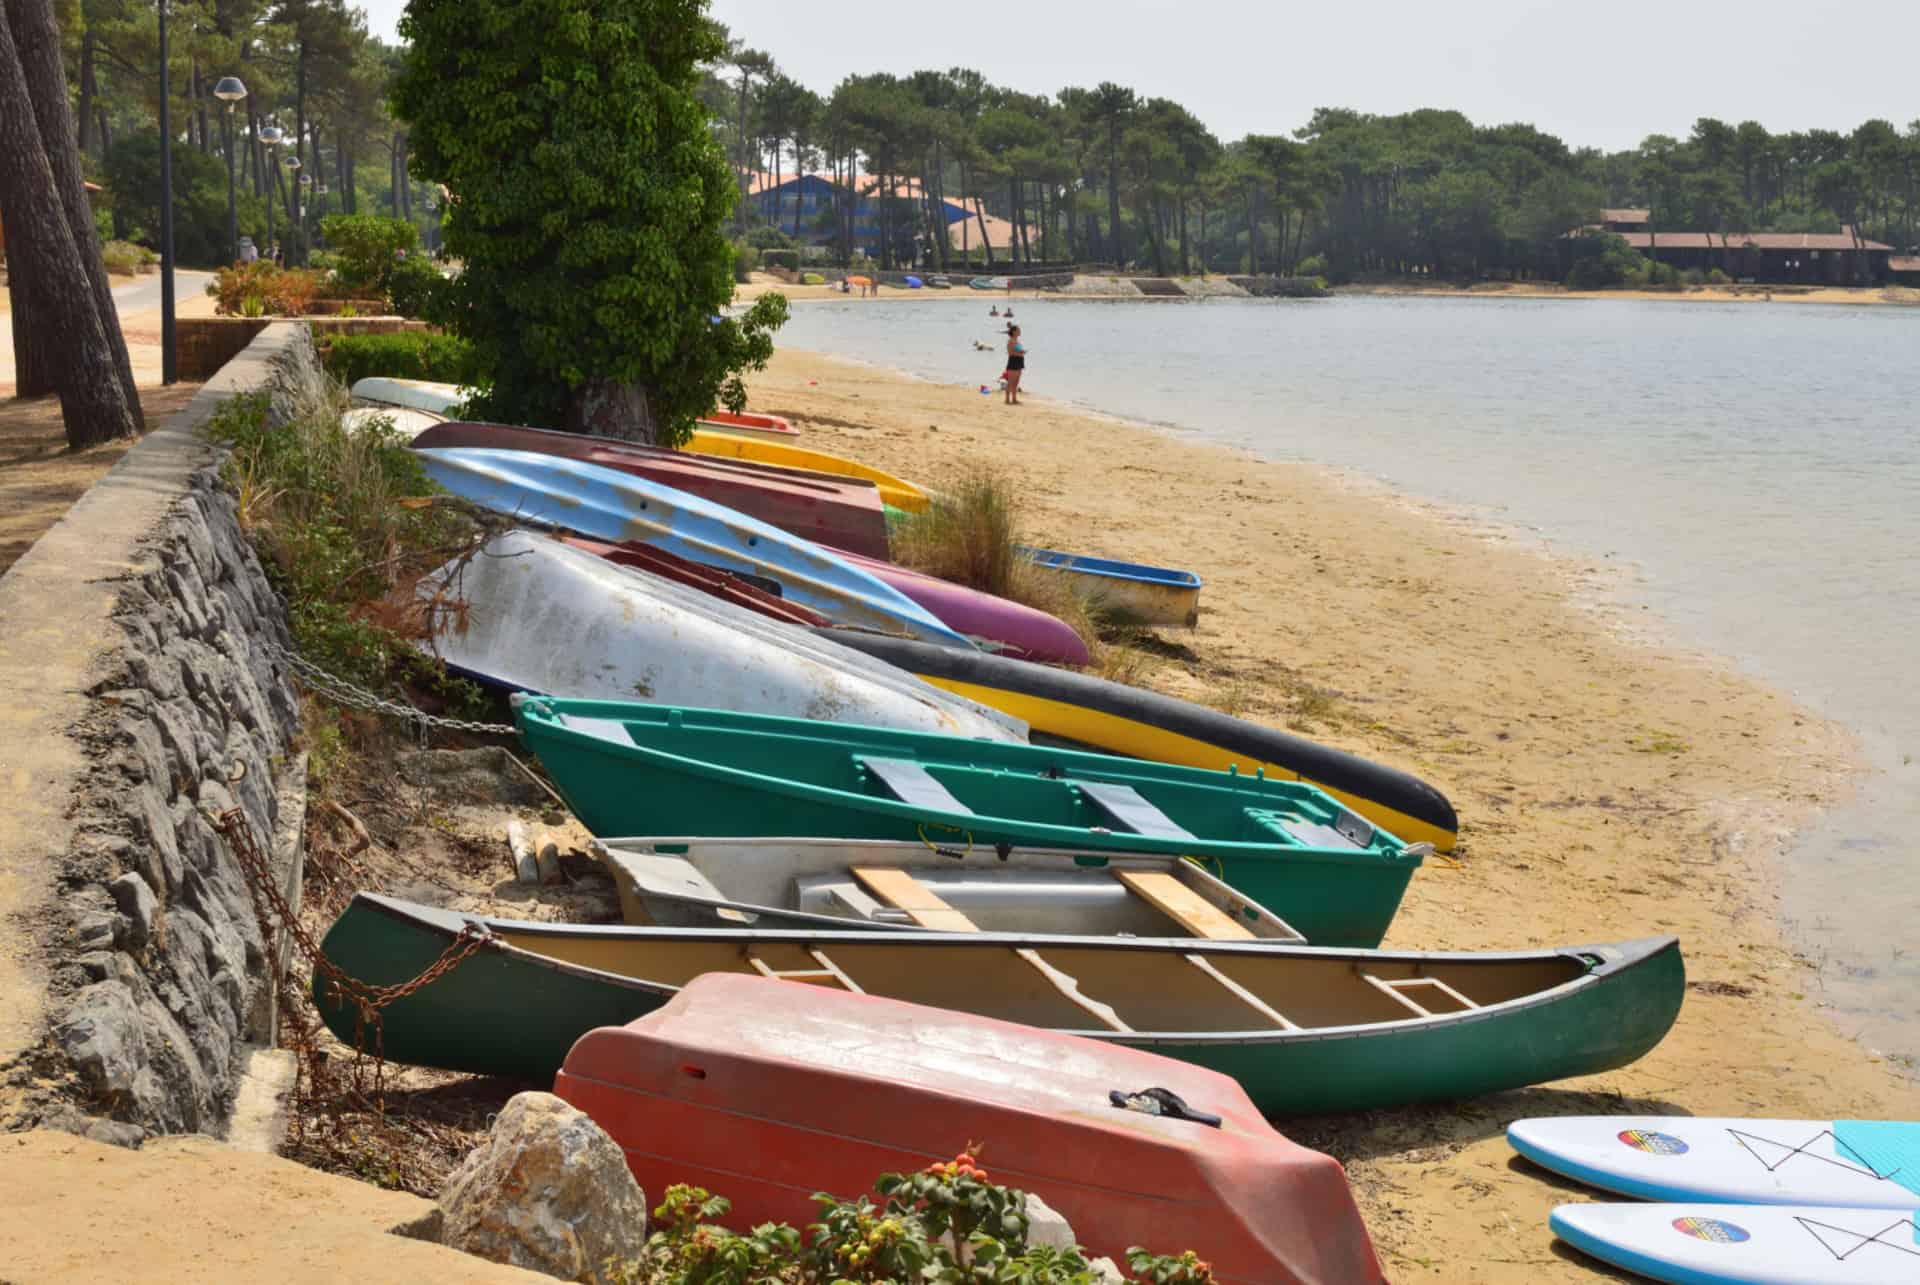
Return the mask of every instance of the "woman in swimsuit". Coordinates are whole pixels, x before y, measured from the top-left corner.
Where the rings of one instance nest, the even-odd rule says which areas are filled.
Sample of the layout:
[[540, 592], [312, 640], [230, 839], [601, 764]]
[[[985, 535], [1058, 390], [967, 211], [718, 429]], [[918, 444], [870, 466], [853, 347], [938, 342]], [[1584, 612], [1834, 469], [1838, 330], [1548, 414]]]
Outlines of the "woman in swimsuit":
[[1020, 341], [1021, 329], [1017, 326], [1009, 326], [1007, 332], [1007, 365], [1004, 376], [1006, 391], [1006, 404], [1011, 405], [1019, 404], [1018, 393], [1025, 365], [1027, 349]]

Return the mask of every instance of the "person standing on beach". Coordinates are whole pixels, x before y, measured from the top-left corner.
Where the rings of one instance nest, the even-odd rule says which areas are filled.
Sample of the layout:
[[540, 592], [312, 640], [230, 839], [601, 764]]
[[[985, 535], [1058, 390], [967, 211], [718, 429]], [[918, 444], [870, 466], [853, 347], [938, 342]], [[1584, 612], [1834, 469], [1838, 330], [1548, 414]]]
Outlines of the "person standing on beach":
[[1007, 366], [1003, 377], [1006, 391], [1005, 403], [1009, 405], [1019, 405], [1018, 393], [1025, 366], [1027, 349], [1020, 339], [1021, 331], [1019, 326], [1008, 326], [1007, 331]]

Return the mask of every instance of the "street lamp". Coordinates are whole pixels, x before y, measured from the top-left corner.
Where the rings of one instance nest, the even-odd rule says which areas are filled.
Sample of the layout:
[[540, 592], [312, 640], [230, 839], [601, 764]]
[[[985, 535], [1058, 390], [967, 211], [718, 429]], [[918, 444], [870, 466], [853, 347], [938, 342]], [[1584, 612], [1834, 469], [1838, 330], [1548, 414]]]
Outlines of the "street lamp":
[[171, 147], [169, 51], [167, 17], [167, 0], [158, 0], [159, 115], [161, 208], [160, 212], [162, 382], [167, 386], [177, 382], [175, 343], [175, 323], [174, 236]]
[[229, 174], [229, 239], [233, 261], [238, 261], [240, 254], [238, 245], [235, 146], [236, 136], [234, 114], [236, 103], [247, 96], [247, 89], [239, 77], [225, 76], [218, 81], [212, 90], [213, 96], [226, 103], [226, 146]]
[[303, 165], [298, 153], [291, 153], [284, 158], [284, 166], [294, 177], [290, 178], [288, 196], [289, 243], [286, 266], [295, 266], [297, 255], [302, 262], [305, 234], [302, 212], [301, 180], [307, 177], [298, 174]]
[[[261, 128], [258, 136], [261, 143], [266, 147], [269, 170], [277, 179], [277, 162], [274, 150], [285, 138], [285, 130], [269, 123]], [[276, 199], [275, 182], [270, 179], [267, 185], [266, 211], [267, 215], [267, 244], [265, 255], [271, 262], [274, 248], [273, 225], [273, 213]]]

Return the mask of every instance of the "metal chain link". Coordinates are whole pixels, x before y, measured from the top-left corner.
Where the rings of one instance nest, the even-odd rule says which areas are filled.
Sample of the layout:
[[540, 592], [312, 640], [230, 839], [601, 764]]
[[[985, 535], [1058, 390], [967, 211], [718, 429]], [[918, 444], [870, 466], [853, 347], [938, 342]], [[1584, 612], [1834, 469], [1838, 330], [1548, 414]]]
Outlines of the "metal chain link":
[[306, 684], [348, 707], [379, 713], [416, 725], [423, 732], [429, 728], [489, 735], [515, 736], [518, 730], [511, 725], [462, 720], [428, 713], [405, 703], [389, 699], [329, 672], [287, 648], [269, 643], [270, 649], [286, 662]]

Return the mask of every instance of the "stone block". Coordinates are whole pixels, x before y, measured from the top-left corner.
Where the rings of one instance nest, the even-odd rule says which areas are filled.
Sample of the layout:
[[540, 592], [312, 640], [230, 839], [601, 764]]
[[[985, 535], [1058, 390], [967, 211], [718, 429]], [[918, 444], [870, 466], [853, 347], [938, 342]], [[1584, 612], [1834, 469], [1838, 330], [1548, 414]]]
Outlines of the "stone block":
[[647, 1200], [629, 1171], [621, 1148], [584, 1113], [548, 1093], [528, 1092], [512, 1097], [498, 1116], [487, 1140], [472, 1152], [450, 1178], [438, 1201], [445, 1214], [442, 1243], [485, 1259], [537, 1271], [569, 1281], [600, 1281], [605, 1263], [635, 1259], [646, 1244]]
[[136, 1079], [145, 1062], [140, 1029], [140, 1012], [129, 989], [118, 982], [104, 981], [84, 988], [53, 1030], [53, 1037], [94, 1096], [112, 1103], [129, 1097], [135, 1091]]
[[158, 899], [144, 877], [137, 872], [128, 872], [110, 882], [108, 888], [127, 924], [125, 943], [128, 949], [138, 952], [145, 949], [151, 939], [160, 912]]

